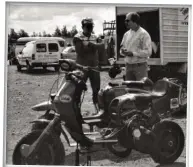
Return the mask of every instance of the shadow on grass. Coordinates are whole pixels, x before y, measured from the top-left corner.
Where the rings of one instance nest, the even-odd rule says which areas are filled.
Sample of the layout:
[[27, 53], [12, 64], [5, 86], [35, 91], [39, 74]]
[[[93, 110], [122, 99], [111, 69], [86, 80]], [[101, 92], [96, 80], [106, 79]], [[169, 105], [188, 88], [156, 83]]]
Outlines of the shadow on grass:
[[57, 72], [51, 69], [52, 68], [45, 69], [39, 68], [35, 68], [33, 69], [29, 72], [25, 69], [20, 71], [20, 73], [31, 75], [37, 76], [44, 75], [56, 75], [60, 72]]
[[[108, 151], [107, 148], [100, 147], [102, 148], [96, 149], [100, 151], [97, 151], [92, 153], [86, 154], [80, 154], [79, 160], [80, 165], [86, 165], [88, 155], [91, 156], [91, 164], [95, 161], [108, 160], [113, 161], [115, 163], [125, 163], [129, 161], [134, 161], [145, 158], [150, 158], [150, 155], [146, 154], [139, 153], [135, 154], [131, 154], [124, 158], [121, 158], [116, 156]], [[75, 153], [75, 147], [73, 152], [65, 156], [65, 165], [70, 166], [74, 166], [75, 164], [75, 158], [76, 160]]]
[[163, 165], [158, 165], [155, 167], [186, 167], [186, 164], [181, 162], [174, 162], [173, 164]]

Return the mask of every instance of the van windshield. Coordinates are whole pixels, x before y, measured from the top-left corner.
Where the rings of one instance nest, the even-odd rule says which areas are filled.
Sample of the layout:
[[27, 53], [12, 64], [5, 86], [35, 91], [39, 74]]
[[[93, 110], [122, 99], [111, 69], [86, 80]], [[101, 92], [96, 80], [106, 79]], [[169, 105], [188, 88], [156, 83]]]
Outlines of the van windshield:
[[27, 42], [31, 42], [29, 41], [17, 41], [16, 45], [24, 46]]
[[58, 52], [59, 50], [57, 43], [49, 43], [48, 46], [49, 52]]
[[60, 47], [64, 47], [65, 45], [64, 41], [58, 41], [60, 46]]

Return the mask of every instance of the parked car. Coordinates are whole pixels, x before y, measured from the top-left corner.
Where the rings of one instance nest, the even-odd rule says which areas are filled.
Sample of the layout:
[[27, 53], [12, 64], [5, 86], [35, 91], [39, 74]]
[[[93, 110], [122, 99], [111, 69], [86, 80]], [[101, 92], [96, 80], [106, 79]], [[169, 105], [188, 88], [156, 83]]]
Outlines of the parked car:
[[16, 43], [15, 51], [15, 55], [18, 55], [22, 50], [25, 46], [25, 44], [31, 41], [36, 41], [41, 40], [39, 41], [50, 40], [57, 40], [59, 43], [61, 53], [63, 50], [67, 45], [67, 44], [66, 40], [60, 37], [22, 37], [18, 39]]
[[23, 49], [17, 56], [17, 62], [18, 60], [17, 67], [18, 72], [19, 70], [20, 72], [21, 68], [26, 67], [28, 72], [32, 70], [35, 67], [42, 67], [45, 69], [48, 67], [54, 67], [57, 72], [59, 69], [59, 59], [61, 58], [61, 54], [59, 42], [56, 40], [39, 40], [37, 41], [32, 41], [27, 43]]
[[75, 46], [69, 46], [67, 47], [63, 50], [61, 58], [64, 59], [71, 59], [76, 60], [76, 55]]

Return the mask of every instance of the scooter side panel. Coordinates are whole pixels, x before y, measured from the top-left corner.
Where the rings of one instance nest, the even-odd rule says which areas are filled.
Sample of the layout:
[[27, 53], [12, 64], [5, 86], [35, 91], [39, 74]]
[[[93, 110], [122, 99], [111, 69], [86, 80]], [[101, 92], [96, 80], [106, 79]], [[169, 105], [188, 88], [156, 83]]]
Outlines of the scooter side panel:
[[72, 129], [74, 130], [72, 131], [78, 131], [76, 132], [82, 131], [80, 125], [77, 120], [76, 111], [74, 111], [74, 107], [73, 106], [75, 102], [74, 101], [74, 97], [73, 97], [76, 87], [72, 82], [73, 81], [66, 81], [66, 83], [63, 88], [62, 86], [61, 88], [58, 92], [54, 100], [55, 108], [56, 108], [56, 112], [60, 114], [61, 119]]

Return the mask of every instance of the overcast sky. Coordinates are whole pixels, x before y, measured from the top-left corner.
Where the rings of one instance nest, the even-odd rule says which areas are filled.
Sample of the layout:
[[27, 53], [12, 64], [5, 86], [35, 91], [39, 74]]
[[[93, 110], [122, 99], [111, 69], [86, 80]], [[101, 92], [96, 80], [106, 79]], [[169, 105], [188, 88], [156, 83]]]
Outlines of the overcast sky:
[[23, 28], [30, 36], [34, 32], [38, 33], [41, 32], [46, 31], [46, 33], [53, 33], [57, 25], [61, 29], [65, 24], [68, 30], [71, 30], [72, 26], [76, 25], [77, 28], [80, 32], [81, 28], [81, 20], [86, 17], [92, 17], [95, 23], [94, 32], [97, 34], [103, 33], [102, 24], [104, 20], [109, 21], [115, 20], [115, 10], [114, 6], [104, 5], [101, 6], [97, 5], [97, 6], [85, 4], [86, 5], [80, 4], [69, 4], [59, 3], [61, 4], [55, 3], [18, 3], [13, 2], [8, 4], [7, 14], [7, 18], [8, 30], [10, 30], [10, 28], [14, 28], [16, 32]]

